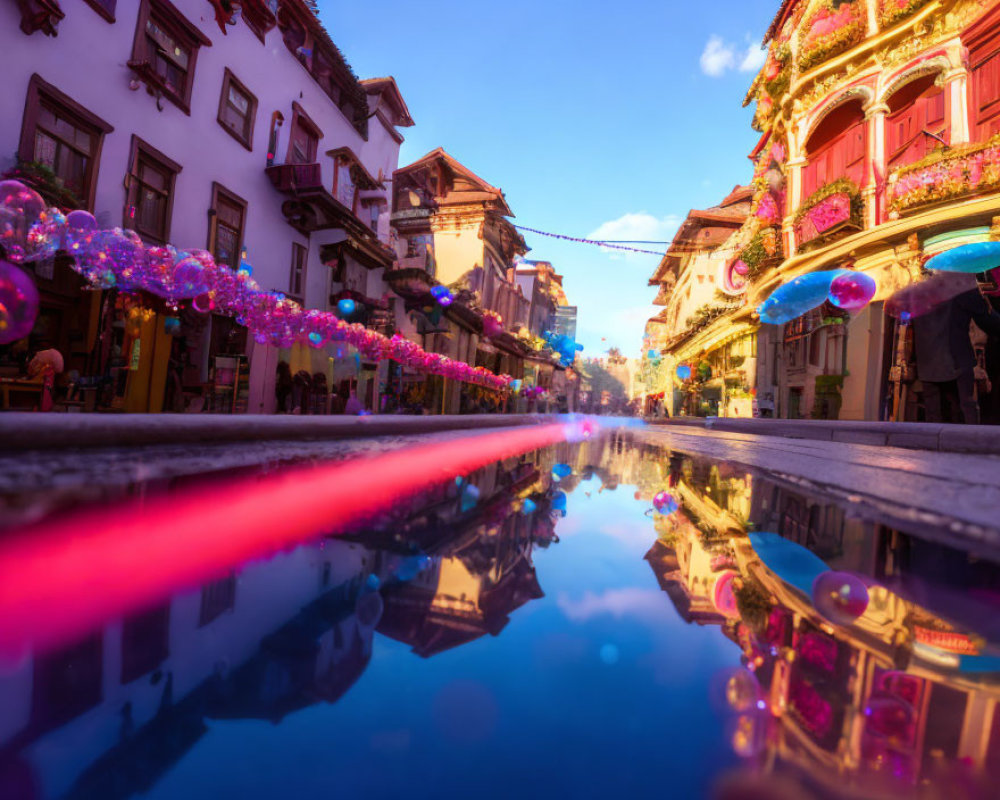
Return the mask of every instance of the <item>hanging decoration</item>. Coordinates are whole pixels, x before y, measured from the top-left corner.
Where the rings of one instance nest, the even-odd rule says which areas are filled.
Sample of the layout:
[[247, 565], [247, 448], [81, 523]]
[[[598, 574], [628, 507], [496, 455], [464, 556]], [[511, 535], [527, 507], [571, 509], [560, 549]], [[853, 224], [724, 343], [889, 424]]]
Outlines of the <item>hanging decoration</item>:
[[835, 306], [848, 310], [858, 310], [869, 303], [877, 291], [877, 282], [867, 274], [845, 269], [838, 269], [809, 273], [802, 275], [779, 287], [758, 307], [757, 312], [762, 322], [770, 324], [783, 324], [797, 318], [828, 301]]
[[[575, 237], [543, 231], [518, 225], [513, 225], [517, 229], [523, 231], [561, 240], [584, 244], [593, 245], [605, 248], [630, 252], [663, 256], [663, 252], [646, 249], [641, 249], [617, 243]], [[651, 244], [670, 244], [666, 242], [648, 242]]]
[[[46, 209], [40, 195], [17, 181], [0, 181], [0, 242], [9, 261], [15, 264], [47, 258], [62, 250], [74, 258], [74, 269], [96, 287], [130, 293], [145, 291], [163, 298], [169, 306], [176, 308], [182, 300], [190, 300], [195, 309], [228, 315], [247, 328], [257, 344], [287, 348], [304, 339], [314, 346], [340, 340], [356, 348], [361, 356], [372, 361], [390, 359], [415, 370], [498, 390], [507, 388], [512, 378], [426, 351], [401, 335], [387, 337], [358, 323], [348, 323], [332, 312], [303, 308], [280, 293], [264, 291], [252, 278], [244, 255], [239, 272], [217, 263], [209, 252], [201, 250], [178, 250], [171, 245], [147, 247], [133, 230], [100, 229], [92, 214], [81, 209], [64, 215], [56, 209]], [[32, 311], [31, 295], [19, 301], [20, 315]], [[13, 286], [17, 275], [5, 269], [10, 281]], [[30, 315], [33, 322], [38, 306]]]

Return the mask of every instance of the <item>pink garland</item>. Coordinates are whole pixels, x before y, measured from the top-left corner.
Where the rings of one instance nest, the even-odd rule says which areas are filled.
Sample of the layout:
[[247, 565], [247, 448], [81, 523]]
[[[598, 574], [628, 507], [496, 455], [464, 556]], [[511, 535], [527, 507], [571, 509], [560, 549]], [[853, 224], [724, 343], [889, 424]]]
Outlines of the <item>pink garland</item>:
[[94, 216], [82, 209], [64, 215], [56, 208], [46, 210], [41, 196], [17, 181], [0, 181], [0, 241], [12, 263], [50, 258], [61, 250], [74, 257], [74, 268], [98, 288], [131, 292], [146, 291], [161, 297], [176, 308], [179, 300], [191, 299], [194, 308], [205, 313], [213, 311], [231, 316], [248, 328], [257, 344], [287, 347], [304, 340], [317, 349], [332, 341], [348, 342], [368, 360], [390, 359], [418, 371], [497, 390], [507, 389], [512, 378], [423, 350], [419, 345], [397, 334], [389, 338], [360, 324], [346, 322], [331, 311], [307, 310], [281, 294], [263, 290], [244, 268], [238, 271], [216, 263], [212, 255], [204, 250], [179, 251], [171, 246], [146, 246], [133, 230], [99, 229]]

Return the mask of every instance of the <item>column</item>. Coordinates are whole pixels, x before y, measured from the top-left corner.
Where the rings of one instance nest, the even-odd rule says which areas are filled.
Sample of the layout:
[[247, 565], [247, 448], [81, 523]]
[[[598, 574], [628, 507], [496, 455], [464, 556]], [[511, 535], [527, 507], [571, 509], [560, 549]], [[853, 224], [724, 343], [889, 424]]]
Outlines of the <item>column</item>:
[[885, 218], [885, 196], [887, 173], [885, 144], [886, 140], [885, 122], [889, 109], [885, 103], [877, 103], [866, 107], [865, 112], [868, 139], [867, 150], [868, 169], [866, 171], [867, 185], [861, 188], [865, 204], [865, 227], [870, 228], [880, 224]]
[[968, 71], [963, 67], [958, 67], [942, 74], [940, 81], [944, 86], [947, 93], [950, 109], [949, 125], [950, 129], [950, 145], [959, 144], [969, 142], [971, 137], [970, 132], [969, 106], [968, 101]]
[[786, 199], [786, 215], [782, 223], [782, 240], [785, 257], [790, 258], [795, 255], [796, 245], [794, 227], [794, 214], [802, 203], [802, 169], [808, 161], [803, 155], [787, 160], [786, 167], [786, 180], [787, 184]]

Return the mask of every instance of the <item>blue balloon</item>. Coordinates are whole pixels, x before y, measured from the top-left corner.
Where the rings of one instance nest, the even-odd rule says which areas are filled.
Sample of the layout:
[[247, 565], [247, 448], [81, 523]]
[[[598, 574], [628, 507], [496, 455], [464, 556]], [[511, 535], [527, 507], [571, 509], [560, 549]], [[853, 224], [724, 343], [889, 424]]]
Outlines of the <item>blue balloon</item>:
[[442, 285], [438, 285], [431, 288], [430, 292], [432, 296], [440, 305], [445, 306], [450, 305], [453, 301], [453, 295], [447, 287]]
[[926, 269], [952, 272], [973, 273], [984, 272], [1000, 267], [1000, 242], [992, 241], [962, 245], [934, 256], [927, 261], [925, 265]]
[[690, 366], [685, 364], [680, 364], [676, 369], [676, 374], [679, 379], [683, 381], [689, 380], [692, 374], [692, 370]]
[[571, 475], [573, 471], [570, 465], [563, 463], [558, 463], [553, 466], [552, 471], [554, 477], [558, 480], [560, 480]]
[[828, 297], [833, 280], [847, 270], [828, 270], [804, 274], [777, 288], [757, 309], [762, 322], [773, 324], [782, 324], [790, 321], [821, 305]]
[[558, 511], [565, 511], [567, 508], [567, 496], [563, 491], [558, 491], [553, 494], [551, 505], [551, 509]]
[[535, 512], [537, 508], [537, 504], [529, 498], [523, 501], [521, 510], [523, 514], [527, 515], [531, 514]]
[[344, 316], [350, 316], [356, 311], [356, 302], [352, 299], [348, 298], [344, 298], [337, 302], [338, 311]]

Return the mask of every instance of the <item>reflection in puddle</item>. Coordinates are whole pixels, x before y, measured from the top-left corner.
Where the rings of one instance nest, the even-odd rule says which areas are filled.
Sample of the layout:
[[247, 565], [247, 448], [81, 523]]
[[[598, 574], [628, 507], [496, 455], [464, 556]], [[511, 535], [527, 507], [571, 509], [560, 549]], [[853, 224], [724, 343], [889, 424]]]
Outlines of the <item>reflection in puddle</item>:
[[1000, 777], [999, 575], [994, 564], [855, 515], [833, 500], [734, 465], [661, 450], [617, 436], [507, 458], [381, 511], [360, 528], [241, 565], [215, 580], [102, 626], [67, 648], [29, 653], [0, 667], [0, 798], [189, 797], [298, 795], [457, 797], [478, 796], [646, 796], [664, 791], [666, 771], [677, 797], [991, 797], [989, 782]]

